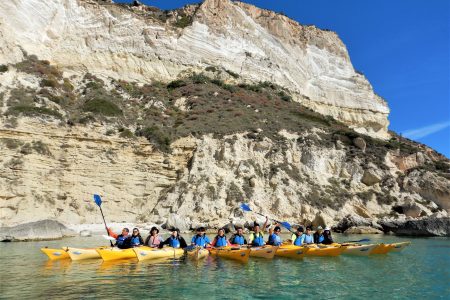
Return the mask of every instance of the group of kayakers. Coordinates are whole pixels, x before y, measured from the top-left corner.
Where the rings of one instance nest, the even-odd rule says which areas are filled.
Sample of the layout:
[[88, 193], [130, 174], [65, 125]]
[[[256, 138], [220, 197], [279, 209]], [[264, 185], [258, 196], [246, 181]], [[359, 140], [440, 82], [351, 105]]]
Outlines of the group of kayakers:
[[[215, 238], [211, 241], [206, 234], [206, 230], [203, 226], [196, 229], [196, 234], [191, 238], [191, 246], [210, 247], [220, 247], [236, 245], [238, 246], [247, 245], [255, 247], [259, 247], [267, 244], [269, 245], [278, 246], [283, 243], [281, 236], [281, 226], [277, 225], [273, 227], [269, 228], [269, 234], [267, 242], [264, 239], [264, 229], [267, 228], [268, 218], [261, 229], [260, 225], [254, 221], [253, 229], [247, 240], [244, 236], [244, 229], [241, 227], [235, 227], [236, 231], [228, 240], [226, 236], [224, 228], [220, 228]], [[159, 229], [156, 227], [151, 227], [150, 234], [144, 242], [141, 236], [138, 228], [133, 228], [131, 235], [128, 228], [124, 228], [121, 234], [115, 234], [112, 230], [108, 228], [109, 235], [115, 238], [116, 242], [115, 246], [119, 248], [124, 249], [142, 246], [148, 246], [154, 248], [161, 248], [165, 245], [175, 248], [186, 248], [188, 245], [185, 240], [180, 234], [179, 229], [175, 228], [170, 229], [171, 234], [165, 241], [159, 234]], [[292, 234], [290, 243], [297, 246], [301, 246], [307, 244], [333, 244], [330, 228], [326, 227], [324, 230], [321, 226], [318, 226], [314, 235], [310, 226], [305, 227], [299, 226], [296, 231]]]

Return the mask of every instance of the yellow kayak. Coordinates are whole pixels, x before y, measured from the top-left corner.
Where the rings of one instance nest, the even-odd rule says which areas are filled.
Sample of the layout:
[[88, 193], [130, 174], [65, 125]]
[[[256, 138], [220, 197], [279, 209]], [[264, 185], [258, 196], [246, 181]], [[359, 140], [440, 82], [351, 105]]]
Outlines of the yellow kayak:
[[375, 247], [377, 247], [377, 245], [375, 244], [361, 245], [357, 244], [354, 244], [350, 245], [342, 245], [343, 251], [342, 253], [346, 255], [353, 255], [364, 256], [368, 256]]
[[211, 254], [211, 255], [220, 257], [230, 259], [236, 260], [244, 263], [248, 262], [249, 257], [251, 250], [252, 249], [244, 248], [220, 247], [221, 248], [212, 248], [209, 250]]
[[392, 252], [400, 252], [412, 243], [408, 241], [409, 242], [404, 242], [389, 244], [394, 247], [389, 250]]
[[187, 252], [188, 257], [194, 260], [199, 260], [208, 256], [209, 255], [209, 251], [207, 249], [199, 247], [197, 247], [192, 250], [188, 251]]
[[257, 257], [261, 258], [272, 259], [275, 255], [276, 252], [279, 247], [277, 246], [266, 245], [264, 246], [258, 247], [254, 247], [250, 248], [250, 256], [253, 257]]
[[97, 249], [107, 248], [106, 247], [92, 248], [81, 248], [67, 247], [63, 247], [67, 252], [71, 259], [75, 261], [89, 259], [100, 259], [101, 257], [97, 251]]
[[305, 255], [308, 256], [334, 256], [338, 256], [342, 253], [344, 249], [341, 247], [336, 247], [330, 246], [332, 247], [327, 246], [323, 247], [315, 246], [307, 246], [308, 250]]
[[135, 253], [133, 248], [127, 249], [121, 249], [113, 247], [113, 248], [109, 247], [108, 248], [104, 248], [96, 249], [96, 250], [103, 260], [104, 261], [118, 260], [123, 259], [127, 259], [136, 258], [136, 253]]
[[142, 246], [144, 247], [138, 247], [133, 249], [139, 261], [146, 260], [164, 258], [177, 258], [181, 257], [184, 253], [184, 249], [178, 248], [166, 247], [161, 249]]
[[50, 260], [52, 260], [67, 259], [71, 257], [69, 255], [65, 250], [61, 249], [43, 248], [42, 248], [41, 247], [41, 251], [47, 255]]
[[391, 251], [394, 247], [394, 245], [392, 244], [386, 244], [382, 243], [377, 245], [376, 246], [370, 253], [371, 254], [386, 254]]
[[300, 246], [296, 246], [291, 244], [287, 245], [281, 245], [277, 250], [275, 254], [275, 256], [298, 259], [303, 258], [305, 255], [309, 250], [309, 248], [304, 247]]

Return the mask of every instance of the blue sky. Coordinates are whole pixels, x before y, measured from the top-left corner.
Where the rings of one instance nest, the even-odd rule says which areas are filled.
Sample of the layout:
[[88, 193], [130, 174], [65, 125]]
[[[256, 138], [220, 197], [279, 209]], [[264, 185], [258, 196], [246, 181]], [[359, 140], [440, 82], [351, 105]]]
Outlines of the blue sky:
[[[264, 8], [283, 13], [302, 24], [313, 24], [320, 28], [336, 31], [348, 48], [354, 68], [363, 72], [374, 87], [375, 92], [386, 99], [391, 109], [390, 120], [390, 129], [432, 147], [439, 152], [450, 158], [450, 0], [381, 0], [373, 1], [351, 0], [285, 0], [281, 1], [271, 0], [246, 0], [245, 2]], [[150, 0], [143, 3], [165, 9], [175, 8], [198, 1], [174, 0]]]

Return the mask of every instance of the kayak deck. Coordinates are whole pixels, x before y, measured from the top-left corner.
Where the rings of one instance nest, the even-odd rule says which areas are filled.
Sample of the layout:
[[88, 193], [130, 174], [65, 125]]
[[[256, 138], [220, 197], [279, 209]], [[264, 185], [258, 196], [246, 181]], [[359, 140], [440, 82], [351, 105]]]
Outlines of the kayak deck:
[[100, 259], [101, 257], [97, 250], [98, 249], [106, 248], [107, 247], [91, 248], [81, 248], [67, 247], [63, 247], [63, 249], [68, 249], [66, 250], [72, 260], [77, 261], [77, 260], [94, 259]]
[[252, 249], [244, 248], [243, 248], [221, 247], [219, 248], [212, 248], [209, 250], [211, 254], [211, 255], [229, 259], [240, 261], [240, 262], [244, 263], [248, 262], [251, 250]]
[[255, 247], [250, 248], [250, 256], [253, 257], [257, 257], [261, 258], [272, 259], [275, 255], [279, 247], [277, 246], [265, 245], [267, 246]]
[[45, 254], [47, 255], [50, 260], [56, 260], [65, 259], [69, 259], [70, 257], [68, 253], [64, 250], [63, 249], [45, 248], [41, 248], [40, 250]]
[[309, 250], [309, 248], [304, 247], [300, 246], [290, 245], [281, 245], [277, 250], [275, 254], [275, 256], [283, 257], [287, 258], [300, 259], [304, 257], [305, 255]]
[[304, 254], [307, 256], [318, 256], [322, 257], [326, 256], [333, 257], [341, 255], [344, 249], [341, 247], [335, 247], [331, 246], [331, 247], [308, 246], [308, 251]]
[[195, 260], [199, 260], [207, 257], [208, 255], [209, 257], [209, 251], [206, 249], [199, 247], [194, 248], [194, 249], [187, 251], [187, 254], [189, 258]]
[[184, 249], [178, 248], [166, 247], [161, 249], [148, 247], [144, 246], [145, 247], [137, 247], [132, 249], [135, 253], [139, 261], [146, 260], [154, 259], [167, 258], [177, 258], [181, 257], [184, 253]]
[[375, 247], [377, 247], [377, 245], [376, 244], [372, 244], [364, 245], [352, 244], [354, 245], [343, 245], [343, 251], [342, 253], [346, 255], [347, 255], [368, 256]]
[[133, 248], [128, 249], [124, 249], [114, 248], [109, 247], [109, 248], [96, 249], [96, 250], [103, 260], [106, 261], [114, 260], [127, 259], [136, 258], [136, 254]]

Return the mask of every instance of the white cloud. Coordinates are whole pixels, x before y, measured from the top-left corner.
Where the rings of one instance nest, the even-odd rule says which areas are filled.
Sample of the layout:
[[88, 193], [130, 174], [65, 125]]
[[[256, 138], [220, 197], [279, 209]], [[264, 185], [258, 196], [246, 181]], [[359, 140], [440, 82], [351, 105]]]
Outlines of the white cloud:
[[425, 137], [442, 130], [448, 127], [450, 127], [450, 121], [445, 121], [447, 122], [443, 122], [430, 125], [421, 128], [409, 130], [407, 130], [402, 133], [403, 136], [412, 139], [419, 139]]

